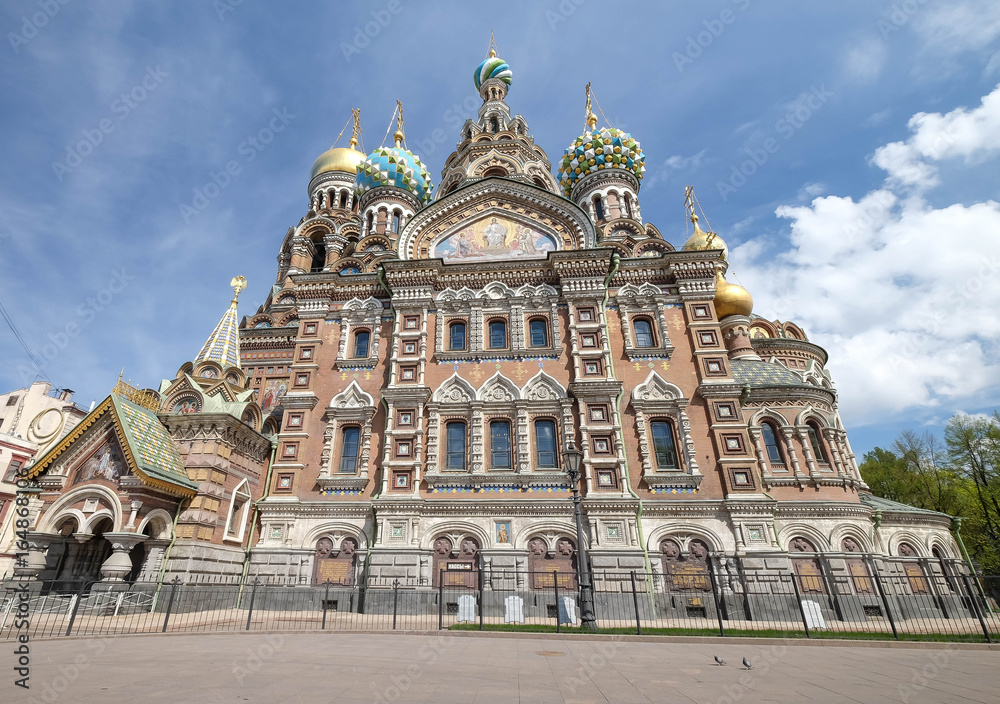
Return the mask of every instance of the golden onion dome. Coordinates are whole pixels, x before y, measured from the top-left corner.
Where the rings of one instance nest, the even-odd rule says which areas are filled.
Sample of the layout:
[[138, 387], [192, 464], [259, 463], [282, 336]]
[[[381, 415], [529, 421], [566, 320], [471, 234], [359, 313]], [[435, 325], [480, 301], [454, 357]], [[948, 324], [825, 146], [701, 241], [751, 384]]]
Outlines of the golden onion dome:
[[335, 171], [343, 172], [354, 176], [357, 172], [357, 167], [367, 158], [364, 153], [355, 149], [356, 141], [352, 139], [350, 147], [331, 148], [319, 156], [315, 161], [311, 170], [310, 180], [320, 174]]
[[724, 240], [714, 232], [705, 232], [699, 227], [697, 215], [692, 215], [691, 220], [694, 226], [694, 231], [690, 238], [686, 241], [682, 248], [682, 251], [722, 250], [722, 261], [728, 261], [728, 247]]
[[731, 315], [750, 316], [753, 306], [753, 299], [749, 292], [741, 286], [727, 282], [720, 269], [716, 275], [716, 293], [714, 299], [715, 309], [720, 320]]

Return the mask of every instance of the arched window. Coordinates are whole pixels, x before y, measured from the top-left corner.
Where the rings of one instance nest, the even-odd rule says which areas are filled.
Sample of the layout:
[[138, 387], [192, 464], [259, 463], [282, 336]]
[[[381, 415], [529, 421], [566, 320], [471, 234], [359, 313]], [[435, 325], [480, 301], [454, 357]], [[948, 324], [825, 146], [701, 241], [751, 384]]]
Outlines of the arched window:
[[501, 320], [494, 320], [489, 322], [489, 347], [492, 349], [501, 349], [507, 347], [507, 326], [505, 321]]
[[817, 462], [825, 463], [828, 462], [827, 458], [824, 452], [823, 446], [819, 436], [818, 428], [814, 422], [809, 422], [807, 425], [807, 432], [810, 444]]
[[529, 347], [548, 347], [549, 344], [548, 339], [549, 338], [547, 321], [542, 318], [536, 318], [529, 321]]
[[354, 358], [364, 358], [369, 356], [370, 340], [370, 332], [366, 330], [362, 330], [355, 333], [354, 342]]
[[771, 422], [766, 421], [761, 424], [762, 438], [765, 446], [769, 461], [772, 463], [782, 464], [784, 461], [778, 441], [774, 426]]
[[399, 211], [393, 211], [392, 217], [391, 228], [391, 232], [394, 234], [398, 234], [401, 220]]
[[346, 190], [341, 192], [340, 201], [340, 209], [346, 209], [348, 200], [348, 195]]
[[339, 472], [344, 473], [353, 473], [357, 472], [360, 442], [360, 428], [356, 427], [347, 427], [343, 429], [342, 440], [341, 453], [339, 465]]
[[556, 430], [554, 421], [546, 419], [541, 419], [534, 422], [536, 454], [536, 463], [539, 468], [558, 468], [558, 457], [556, 441]]
[[461, 421], [449, 422], [446, 426], [446, 461], [445, 466], [447, 470], [466, 470], [466, 424]]
[[624, 214], [626, 218], [633, 218], [631, 196], [627, 192], [624, 197]]
[[643, 348], [655, 347], [655, 341], [651, 321], [647, 318], [639, 318], [633, 321], [635, 336], [635, 341], [636, 347]]
[[669, 421], [658, 420], [651, 423], [651, 431], [656, 462], [656, 469], [661, 470], [672, 470], [679, 469], [676, 447], [672, 425]]
[[498, 120], [493, 116], [490, 120], [490, 124], [491, 132], [495, 134], [500, 131]]
[[373, 212], [369, 211], [366, 218], [366, 225], [365, 234], [371, 234], [373, 227], [374, 216]]
[[490, 423], [490, 448], [491, 468], [509, 469], [512, 465], [511, 448], [511, 425], [509, 421], [503, 420], [495, 420]]
[[356, 195], [353, 195], [351, 199], [351, 208], [353, 211], [357, 211], [358, 205], [358, 199]]
[[596, 220], [600, 221], [604, 219], [604, 210], [602, 202], [600, 196], [595, 196], [593, 200], [594, 211]]
[[507, 170], [501, 167], [494, 166], [484, 171], [483, 176], [486, 177], [504, 177], [508, 175]]
[[449, 324], [449, 349], [455, 351], [466, 350], [466, 323], [461, 321], [456, 321]]

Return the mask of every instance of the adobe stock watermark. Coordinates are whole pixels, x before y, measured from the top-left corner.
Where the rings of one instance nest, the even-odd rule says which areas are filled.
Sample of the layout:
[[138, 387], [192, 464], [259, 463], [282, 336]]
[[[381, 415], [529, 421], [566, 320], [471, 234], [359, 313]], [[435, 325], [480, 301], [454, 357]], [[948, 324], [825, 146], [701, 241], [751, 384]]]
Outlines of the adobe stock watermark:
[[[727, 8], [721, 11], [715, 18], [703, 20], [704, 29], [687, 37], [684, 52], [673, 51], [671, 57], [679, 73], [683, 73], [686, 66], [693, 64], [696, 59], [703, 55], [704, 51], [713, 45], [717, 39], [721, 36], [727, 27], [735, 22], [737, 15], [732, 9]], [[731, 0], [732, 4], [741, 12], [749, 8], [752, 0]]]
[[903, 0], [902, 2], [894, 3], [891, 7], [888, 16], [877, 21], [876, 25], [883, 40], [888, 39], [890, 35], [898, 31], [909, 22], [910, 18], [920, 9], [928, 4], [928, 0]]
[[[447, 649], [449, 641], [455, 641], [438, 635], [430, 644], [423, 645], [417, 652], [415, 658], [411, 659], [405, 670], [401, 669], [389, 677], [391, 683], [382, 690], [373, 692], [375, 704], [390, 704], [397, 701], [405, 702], [410, 701], [405, 694], [422, 675], [425, 667], [433, 665], [438, 662]], [[373, 682], [372, 687], [376, 686]]]
[[[216, 171], [209, 171], [209, 180], [200, 187], [193, 189], [193, 196], [190, 203], [178, 203], [179, 213], [187, 225], [191, 219], [199, 214], [228, 187], [234, 178], [242, 173], [243, 167], [238, 159], [233, 159], [226, 162], [223, 169]], [[284, 131], [296, 116], [283, 107], [282, 109], [273, 108], [271, 117], [266, 125], [239, 143], [236, 153], [243, 157], [244, 163], [251, 163], [274, 139], [276, 135]]]
[[946, 668], [957, 649], [954, 645], [948, 645], [939, 653], [930, 653], [927, 658], [928, 663], [920, 669], [910, 668], [911, 676], [909, 681], [897, 685], [897, 693], [903, 703], [908, 703], [912, 697], [927, 688], [930, 682], [939, 676]]
[[555, 10], [546, 9], [545, 16], [551, 30], [555, 31], [560, 23], [566, 22], [586, 0], [561, 0], [558, 4]]
[[62, 6], [68, 4], [71, 0], [38, 0], [39, 10], [21, 17], [22, 22], [19, 32], [8, 32], [8, 39], [15, 53], [19, 53], [21, 47], [26, 45], [33, 39], [38, 36], [40, 32], [59, 12]]
[[19, 364], [17, 370], [23, 384], [27, 385], [69, 346], [72, 340], [78, 337], [86, 327], [122, 293], [135, 278], [123, 269], [112, 271], [112, 275], [107, 284], [93, 295], [89, 296], [74, 309], [75, 316], [47, 336], [47, 342], [38, 349], [31, 350], [34, 358], [41, 360], [39, 364]]
[[235, 9], [243, 4], [243, 0], [213, 0], [213, 6], [220, 21], [225, 21], [225, 15], [236, 10]]
[[[482, 98], [477, 94], [467, 96], [462, 102], [455, 102], [442, 113], [441, 121], [446, 127], [456, 132], [460, 132], [466, 121], [477, 115], [479, 107], [482, 103]], [[433, 129], [427, 139], [407, 140], [415, 147], [414, 152], [420, 155], [422, 161], [426, 164], [427, 159], [443, 144], [453, 138], [454, 132], [448, 133], [441, 127]], [[460, 140], [464, 137], [460, 135]]]
[[617, 641], [592, 643], [591, 646], [596, 652], [587, 658], [576, 657], [581, 664], [575, 672], [565, 677], [563, 681], [563, 688], [567, 689], [574, 694], [578, 688], [592, 685], [595, 677], [599, 677], [608, 671], [608, 666], [623, 644]]
[[170, 74], [158, 67], [146, 67], [146, 73], [140, 81], [128, 91], [122, 93], [109, 104], [109, 111], [117, 118], [117, 122], [110, 115], [99, 119], [95, 127], [80, 130], [84, 138], [74, 145], [66, 145], [66, 155], [64, 161], [52, 161], [52, 168], [60, 183], [70, 174], [105, 141], [106, 136], [111, 134], [121, 122], [128, 118], [163, 82]]
[[[749, 158], [739, 163], [732, 164], [728, 180], [719, 180], [715, 183], [720, 196], [724, 202], [740, 188], [769, 161], [771, 157], [781, 149], [781, 143], [774, 137], [769, 135], [757, 149], [745, 146], [741, 149]], [[783, 117], [776, 121], [773, 130], [787, 142], [834, 94], [822, 85], [818, 87], [811, 87], [809, 91], [801, 94]]]
[[[92, 666], [96, 658], [103, 654], [112, 639], [106, 638], [98, 640], [84, 639], [71, 660], [54, 666], [60, 672], [49, 680], [42, 683], [39, 688], [41, 694], [28, 698], [29, 704], [36, 704], [40, 702], [47, 704], [53, 704], [68, 693], [78, 678]], [[71, 700], [76, 698], [70, 695]]]
[[751, 688], [776, 664], [780, 662], [787, 652], [787, 646], [783, 644], [760, 649], [753, 657], [754, 669], [742, 671], [736, 683], [725, 685], [723, 689], [723, 695], [717, 700], [717, 704], [735, 704], [741, 701]]
[[284, 635], [264, 636], [262, 643], [255, 649], [247, 648], [245, 655], [233, 660], [233, 675], [242, 686], [246, 677], [261, 670], [265, 662], [276, 654], [284, 644]]
[[403, 9], [402, 0], [389, 0], [385, 7], [379, 10], [372, 10], [370, 13], [373, 19], [362, 24], [355, 25], [352, 40], [348, 42], [341, 42], [339, 47], [345, 60], [350, 63], [354, 55], [359, 54], [371, 44]]

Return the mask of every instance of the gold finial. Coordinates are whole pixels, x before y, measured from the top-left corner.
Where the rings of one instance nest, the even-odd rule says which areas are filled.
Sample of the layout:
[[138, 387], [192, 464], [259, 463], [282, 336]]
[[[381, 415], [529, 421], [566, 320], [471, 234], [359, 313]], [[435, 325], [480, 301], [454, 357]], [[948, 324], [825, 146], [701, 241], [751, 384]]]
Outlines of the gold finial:
[[352, 149], [356, 149], [361, 131], [360, 120], [360, 108], [352, 108], [352, 120], [353, 118], [352, 136], [349, 143]]
[[403, 110], [401, 101], [397, 99], [397, 113], [398, 117], [397, 122], [397, 131], [393, 134], [395, 145], [397, 148], [401, 146], [405, 138], [404, 133], [404, 129]]
[[596, 127], [597, 121], [597, 117], [592, 111], [592, 103], [591, 84], [589, 81], [586, 85], [586, 113], [585, 120], [589, 129], [592, 130]]
[[494, 32], [491, 30], [490, 44], [489, 57], [493, 58], [497, 56], [496, 45], [494, 36]]
[[231, 281], [230, 285], [234, 290], [234, 297], [232, 301], [233, 306], [237, 303], [241, 291], [247, 288], [247, 281], [242, 275], [234, 277]]

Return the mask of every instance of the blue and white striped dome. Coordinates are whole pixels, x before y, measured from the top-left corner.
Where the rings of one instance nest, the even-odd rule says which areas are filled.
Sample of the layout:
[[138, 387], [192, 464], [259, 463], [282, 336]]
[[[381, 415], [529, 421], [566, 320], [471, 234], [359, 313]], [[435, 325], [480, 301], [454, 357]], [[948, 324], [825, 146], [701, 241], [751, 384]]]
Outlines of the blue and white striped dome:
[[493, 54], [482, 62], [476, 69], [474, 73], [474, 82], [477, 90], [481, 87], [482, 83], [491, 78], [498, 78], [509, 86], [512, 81], [512, 71], [507, 63]]

